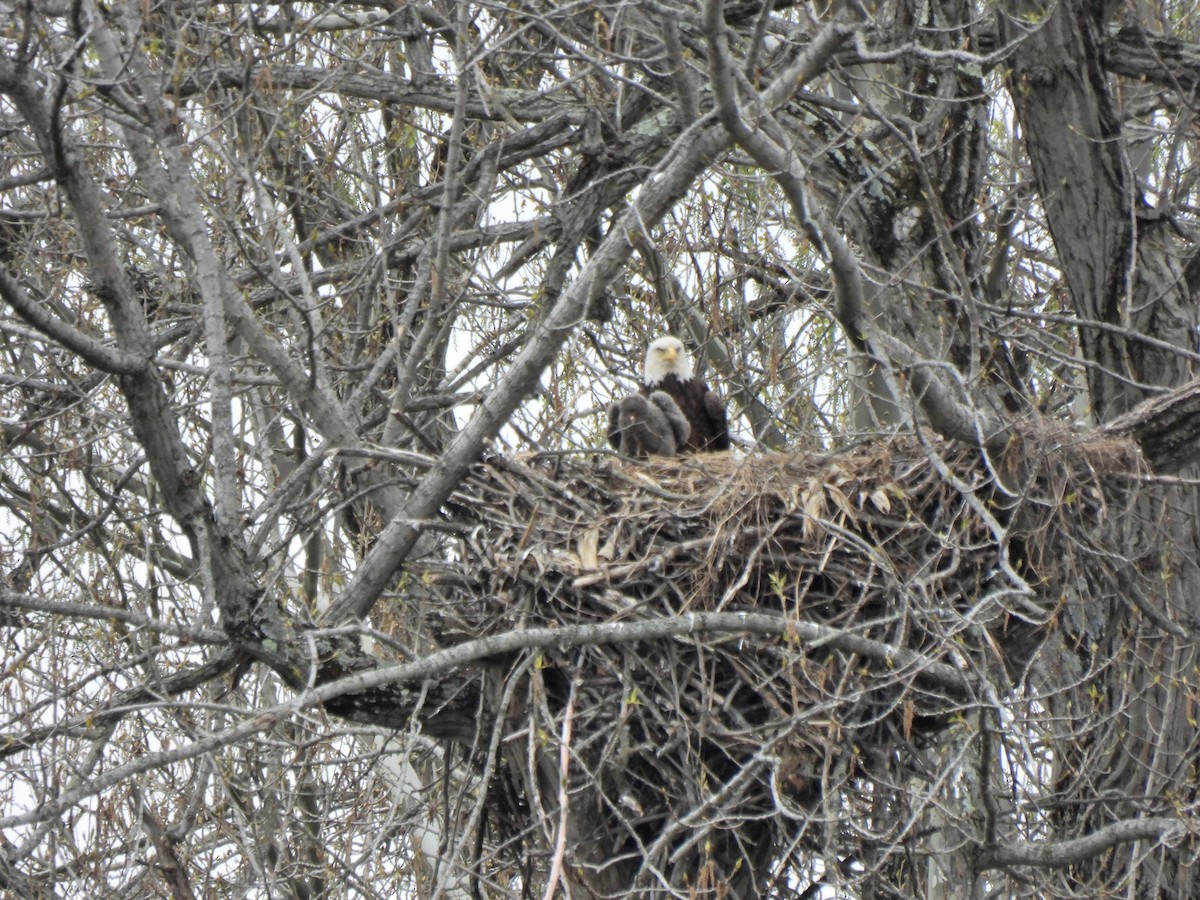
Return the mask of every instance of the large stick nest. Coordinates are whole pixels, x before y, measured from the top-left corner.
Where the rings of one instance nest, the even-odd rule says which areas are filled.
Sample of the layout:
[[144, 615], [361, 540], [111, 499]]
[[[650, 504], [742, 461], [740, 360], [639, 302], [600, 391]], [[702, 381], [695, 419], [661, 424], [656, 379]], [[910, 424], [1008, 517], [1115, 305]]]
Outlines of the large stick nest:
[[[835, 457], [714, 454], [636, 464], [606, 457], [495, 459], [479, 467], [445, 507], [458, 532], [452, 565], [411, 572], [406, 593], [425, 610], [438, 609], [441, 644], [520, 628], [637, 620], [695, 611], [765, 610], [910, 651], [964, 673], [960, 691], [925, 676], [922, 666], [778, 635], [711, 634], [543, 651], [496, 666], [489, 689], [504, 739], [493, 785], [497, 845], [547, 844], [547, 821], [556, 821], [563, 719], [570, 720], [571, 858], [591, 888], [606, 891], [723, 884], [749, 894], [833, 843], [852, 858], [864, 850], [853, 822], [871, 822], [875, 840], [900, 844], [917, 828], [906, 801], [912, 779], [936, 780], [935, 738], [974, 710], [982, 678], [1001, 685], [1026, 668], [1042, 636], [1066, 616], [1080, 635], [1088, 626], [1072, 591], [1102, 522], [1114, 516], [1104, 486], [1108, 473], [1136, 469], [1136, 452], [1127, 444], [1057, 435], [1026, 436], [1001, 459], [909, 439], [873, 444]], [[825, 803], [823, 827], [812, 825]]]

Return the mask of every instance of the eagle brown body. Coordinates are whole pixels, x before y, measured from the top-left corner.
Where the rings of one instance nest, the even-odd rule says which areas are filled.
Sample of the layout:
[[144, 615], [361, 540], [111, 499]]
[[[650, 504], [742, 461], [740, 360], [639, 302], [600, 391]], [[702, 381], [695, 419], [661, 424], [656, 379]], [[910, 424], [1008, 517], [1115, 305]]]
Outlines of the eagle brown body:
[[629, 395], [609, 407], [608, 440], [615, 450], [626, 458], [643, 458], [650, 455], [674, 456], [686, 440], [690, 431], [689, 423], [673, 399], [664, 392], [654, 391], [648, 397], [640, 394]]
[[720, 396], [694, 375], [691, 363], [681, 341], [672, 337], [663, 337], [652, 342], [647, 349], [641, 391], [642, 395], [649, 396], [656, 392], [663, 392], [671, 397], [690, 425], [690, 433], [678, 448], [678, 453], [712, 452], [726, 450], [731, 446], [725, 405]]

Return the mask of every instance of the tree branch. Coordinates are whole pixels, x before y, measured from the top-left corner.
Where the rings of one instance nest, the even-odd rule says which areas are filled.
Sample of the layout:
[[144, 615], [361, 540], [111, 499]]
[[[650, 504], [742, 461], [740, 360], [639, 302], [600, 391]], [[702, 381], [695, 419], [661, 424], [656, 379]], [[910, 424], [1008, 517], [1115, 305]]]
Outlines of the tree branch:
[[1104, 426], [1103, 432], [1113, 436], [1132, 438], [1140, 447], [1145, 458], [1156, 473], [1165, 474], [1175, 472], [1200, 459], [1200, 378], [1161, 396], [1150, 398]]
[[219, 631], [198, 627], [189, 627], [158, 619], [130, 610], [113, 607], [50, 600], [38, 595], [0, 589], [0, 609], [21, 610], [44, 613], [71, 619], [84, 619], [105, 622], [119, 622], [134, 629], [172, 636], [188, 643], [201, 644], [223, 645], [228, 643], [228, 636]]
[[233, 668], [240, 656], [234, 648], [227, 646], [215, 652], [211, 660], [192, 668], [184, 669], [150, 683], [121, 691], [99, 706], [79, 715], [36, 728], [24, 733], [0, 735], [0, 759], [35, 747], [45, 741], [75, 735], [92, 735], [112, 725], [145, 704], [162, 703], [164, 698], [171, 698], [191, 691], [220, 677]]
[[146, 365], [144, 361], [110, 346], [53, 315], [46, 306], [38, 303], [26, 294], [19, 283], [6, 272], [0, 271], [0, 295], [27, 323], [53, 341], [78, 354], [91, 365], [106, 373], [132, 375], [144, 371]]
[[1186, 99], [1200, 82], [1200, 46], [1171, 36], [1151, 34], [1140, 28], [1125, 27], [1106, 40], [1104, 65], [1107, 70], [1132, 79], [1148, 81], [1175, 89]]
[[1150, 817], [1115, 822], [1083, 837], [1054, 842], [1038, 842], [1016, 841], [1005, 844], [995, 844], [982, 848], [974, 859], [978, 870], [1017, 866], [1062, 867], [1078, 864], [1122, 844], [1145, 840], [1164, 842], [1180, 837], [1189, 827], [1184, 820], [1166, 817]]
[[[346, 67], [335, 70], [295, 65], [273, 63], [251, 66], [217, 67], [183, 79], [172, 87], [172, 96], [181, 99], [206, 92], [215, 84], [227, 89], [244, 90], [249, 85], [270, 85], [275, 91], [290, 90], [327, 92], [375, 101], [389, 106], [419, 108], [452, 115], [455, 105], [454, 84], [448, 80], [431, 80], [417, 84], [383, 73], [374, 74]], [[469, 99], [465, 112], [472, 120], [503, 121], [510, 116], [520, 122], [541, 122], [563, 115], [569, 116], [574, 127], [582, 127], [588, 114], [585, 106], [561, 102], [557, 94], [549, 96], [543, 92], [505, 88], [494, 88], [490, 99], [475, 94]]]

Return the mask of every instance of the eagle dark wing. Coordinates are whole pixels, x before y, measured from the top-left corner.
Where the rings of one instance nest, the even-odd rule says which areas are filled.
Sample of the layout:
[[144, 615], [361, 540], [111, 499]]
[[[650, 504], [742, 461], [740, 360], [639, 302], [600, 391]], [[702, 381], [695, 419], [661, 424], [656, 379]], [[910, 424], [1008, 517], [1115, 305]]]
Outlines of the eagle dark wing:
[[731, 445], [728, 429], [727, 412], [725, 403], [717, 393], [702, 385], [704, 389], [702, 407], [709, 426], [708, 430], [709, 436], [706, 450], [728, 450]]

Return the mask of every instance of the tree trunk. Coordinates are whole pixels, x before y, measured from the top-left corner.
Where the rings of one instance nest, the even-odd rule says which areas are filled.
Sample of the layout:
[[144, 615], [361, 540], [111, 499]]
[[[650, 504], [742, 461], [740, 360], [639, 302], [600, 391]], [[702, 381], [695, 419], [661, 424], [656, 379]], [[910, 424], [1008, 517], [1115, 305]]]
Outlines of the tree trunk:
[[[1174, 232], [1145, 205], [1130, 165], [1120, 115], [1103, 68], [1102, 40], [1107, 23], [1096, 5], [1072, 0], [1055, 4], [1022, 4], [1003, 23], [1008, 39], [1026, 35], [1011, 64], [1010, 86], [1047, 221], [1078, 318], [1095, 420], [1105, 423], [1166, 388], [1181, 386], [1191, 377], [1191, 363], [1170, 348], [1192, 349], [1197, 317], [1180, 265]], [[1194, 764], [1198, 735], [1188, 697], [1196, 691], [1197, 654], [1193, 642], [1181, 640], [1148, 623], [1135, 604], [1140, 600], [1168, 622], [1192, 626], [1200, 620], [1199, 503], [1195, 487], [1163, 485], [1142, 492], [1120, 527], [1128, 565], [1159, 570], [1160, 593], [1150, 597], [1113, 597], [1102, 607], [1098, 623], [1073, 635], [1075, 661], [1060, 660], [1058, 672], [1089, 673], [1083, 682], [1049, 684], [1071, 723], [1101, 701], [1114, 724], [1088, 733], [1082, 743], [1070, 723], [1063, 727], [1064, 746], [1080, 743], [1062, 758], [1058, 786], [1063, 796], [1080, 802], [1058, 818], [1064, 831], [1095, 831], [1113, 818], [1168, 813], [1172, 810], [1138, 798], [1161, 798], [1168, 785]], [[1140, 857], [1149, 848], [1137, 844], [1071, 871], [1080, 884], [1120, 886], [1135, 897], [1188, 898], [1200, 893], [1200, 879], [1189, 854], [1158, 846], [1147, 860]], [[1112, 660], [1101, 674], [1091, 671], [1096, 659]], [[1138, 339], [1142, 334], [1163, 343], [1152, 345]]]

